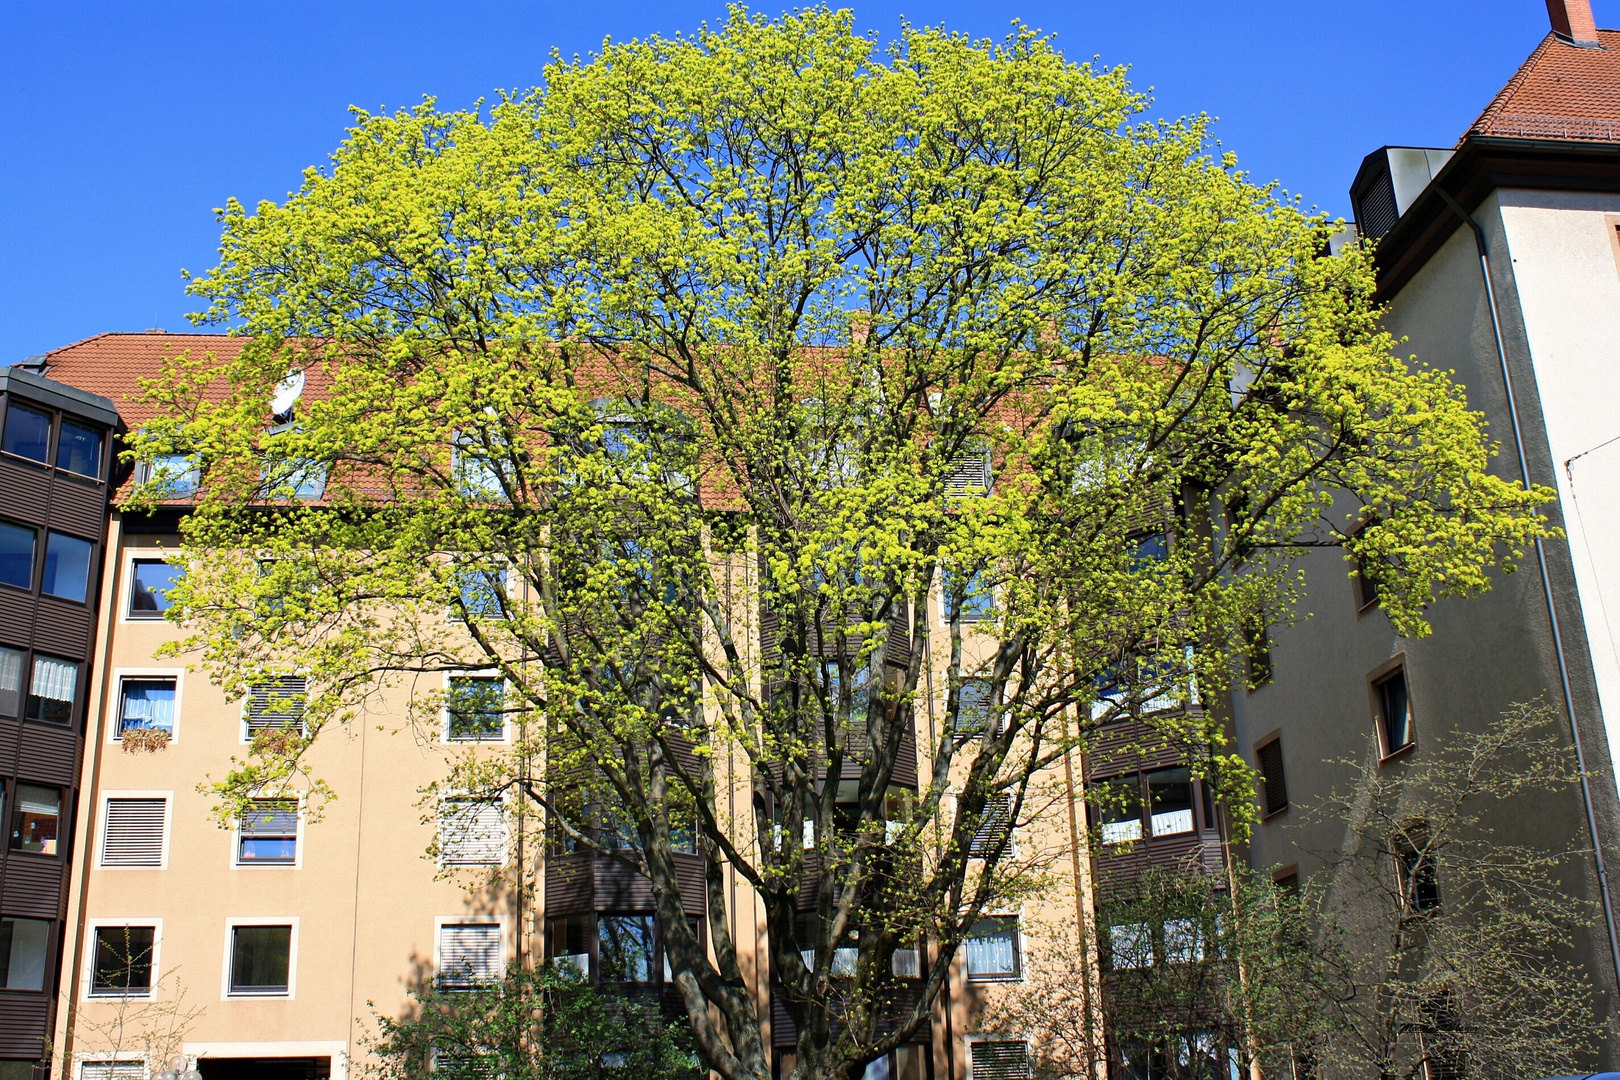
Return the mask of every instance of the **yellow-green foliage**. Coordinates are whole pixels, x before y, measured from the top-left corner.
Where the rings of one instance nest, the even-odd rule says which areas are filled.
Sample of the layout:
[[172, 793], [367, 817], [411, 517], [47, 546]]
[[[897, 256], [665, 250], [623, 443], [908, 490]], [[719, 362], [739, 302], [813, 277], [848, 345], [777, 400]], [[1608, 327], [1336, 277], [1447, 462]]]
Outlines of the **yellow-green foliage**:
[[[1334, 225], [1250, 181], [1212, 147], [1205, 118], [1152, 122], [1122, 71], [1073, 64], [1027, 29], [999, 43], [907, 26], [886, 46], [822, 7], [768, 20], [736, 7], [722, 26], [548, 64], [543, 88], [504, 97], [490, 109], [362, 114], [329, 163], [280, 204], [226, 205], [220, 265], [191, 284], [203, 314], [254, 340], [229, 362], [193, 354], [150, 389], [170, 419], [151, 424], [139, 452], [199, 452], [207, 478], [185, 530], [191, 572], [174, 606], [211, 676], [236, 692], [266, 671], [305, 671], [311, 680], [310, 737], [266, 744], [216, 785], [227, 801], [305, 780], [310, 742], [380, 688], [417, 672], [498, 667], [521, 738], [506, 756], [465, 763], [446, 785], [545, 801], [554, 830], [607, 851], [610, 817], [635, 836], [617, 855], [652, 877], [670, 961], [705, 1054], [731, 1080], [769, 1075], [755, 1010], [718, 911], [707, 911], [715, 962], [696, 947], [673, 878], [670, 832], [696, 825], [712, 862], [728, 864], [766, 903], [773, 966], [800, 1024], [799, 1074], [824, 1076], [892, 1047], [926, 1012], [946, 965], [935, 964], [918, 1007], [883, 1025], [891, 953], [924, 934], [949, 958], [979, 913], [1028, 885], [1014, 859], [969, 860], [968, 844], [997, 793], [1026, 821], [1031, 780], [1092, 736], [1098, 679], [1126, 674], [1115, 713], [1169, 697], [1192, 706], [1150, 717], [1232, 801], [1240, 825], [1248, 812], [1247, 774], [1199, 703], [1217, 704], [1257, 618], [1289, 619], [1302, 547], [1342, 544], [1379, 578], [1384, 609], [1400, 634], [1422, 635], [1427, 604], [1479, 591], [1543, 529], [1534, 493], [1492, 476], [1481, 424], [1448, 374], [1396, 359], [1370, 308], [1368, 253], [1321, 256]], [[928, 605], [975, 574], [991, 591], [983, 619], [929, 632]], [[456, 565], [507, 566], [513, 594], [498, 613], [463, 604]], [[289, 428], [268, 434], [268, 398], [293, 368], [310, 384]], [[829, 1026], [834, 946], [861, 956], [836, 1037]], [[897, 799], [893, 765], [908, 731], [921, 731], [922, 789]], [[957, 691], [966, 677], [990, 679], [995, 723], [969, 725]], [[991, 490], [948, 494], [946, 481], [965, 456], [989, 453]], [[286, 479], [313, 462], [330, 469], [322, 506], [298, 501]], [[817, 919], [796, 921], [794, 895], [806, 873], [817, 883]], [[845, 785], [815, 779], [848, 759]], [[728, 783], [748, 791], [728, 817]], [[1171, 536], [1161, 559], [1142, 538]]]

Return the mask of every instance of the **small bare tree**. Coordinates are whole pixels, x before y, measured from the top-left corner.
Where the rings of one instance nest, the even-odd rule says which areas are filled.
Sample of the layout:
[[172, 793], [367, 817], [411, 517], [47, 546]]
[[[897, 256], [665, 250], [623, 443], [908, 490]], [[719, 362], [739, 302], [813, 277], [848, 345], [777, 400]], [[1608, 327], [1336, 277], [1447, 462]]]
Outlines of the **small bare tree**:
[[[96, 1060], [142, 1059], [153, 1075], [174, 1058], [181, 1056], [184, 1040], [206, 1010], [203, 1006], [187, 1004], [185, 985], [175, 967], [159, 974], [153, 983], [151, 995], [143, 997], [124, 995], [97, 1001], [88, 1013], [81, 1008], [74, 1018], [80, 1057]], [[152, 966], [152, 948], [136, 944], [126, 932], [122, 955], [117, 959], [125, 973]], [[69, 1078], [77, 1074], [65, 1052], [52, 1074]], [[58, 1056], [47, 1049], [47, 1061]]]
[[1394, 1080], [1467, 1076], [1472, 1080], [1582, 1072], [1597, 1029], [1592, 980], [1572, 954], [1575, 930], [1593, 915], [1564, 885], [1583, 853], [1574, 843], [1545, 848], [1505, 841], [1495, 827], [1537, 794], [1569, 787], [1580, 779], [1571, 750], [1559, 736], [1557, 712], [1541, 703], [1514, 705], [1482, 732], [1455, 731], [1395, 768], [1380, 768], [1375, 753], [1356, 765], [1356, 783], [1313, 810], [1312, 818], [1346, 823], [1346, 842], [1330, 859], [1322, 919], [1344, 938], [1344, 992], [1334, 1004], [1338, 1021], [1320, 1049], [1320, 1061], [1337, 1072]]

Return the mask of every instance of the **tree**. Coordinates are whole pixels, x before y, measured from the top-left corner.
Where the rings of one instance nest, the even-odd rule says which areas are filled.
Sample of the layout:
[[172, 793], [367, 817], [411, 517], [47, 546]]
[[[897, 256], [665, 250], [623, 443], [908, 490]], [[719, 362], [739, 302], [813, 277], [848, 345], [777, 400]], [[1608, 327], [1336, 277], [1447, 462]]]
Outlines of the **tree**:
[[[1122, 1069], [1124, 1075], [1172, 1080], [1214, 1080], [1231, 1075], [1289, 1076], [1289, 1062], [1309, 1056], [1338, 1020], [1334, 1006], [1342, 995], [1338, 940], [1320, 924], [1313, 891], [1281, 888], [1260, 871], [1216, 878], [1200, 867], [1152, 868], [1100, 901], [1095, 912], [1095, 942], [1068, 941], [1053, 951], [1053, 961], [989, 1010], [985, 1023], [993, 1029], [1029, 1036], [1033, 1044], [1033, 1071], [1038, 1080], [1085, 1080]], [[1105, 973], [1099, 986], [1089, 973], [1100, 965]]]
[[1356, 783], [1313, 811], [1313, 816], [1346, 827], [1346, 843], [1329, 858], [1322, 917], [1343, 943], [1342, 991], [1334, 1003], [1337, 1019], [1318, 1053], [1323, 1064], [1384, 1080], [1467, 1076], [1479, 1080], [1582, 1072], [1598, 1029], [1592, 980], [1570, 954], [1574, 931], [1595, 915], [1563, 886], [1564, 875], [1578, 872], [1582, 852], [1574, 847], [1542, 848], [1507, 841], [1491, 826], [1525, 807], [1537, 793], [1571, 787], [1579, 780], [1573, 753], [1558, 734], [1559, 713], [1540, 703], [1514, 706], [1481, 732], [1454, 731], [1421, 755], [1392, 769], [1377, 766], [1377, 751], [1356, 766]]
[[[223, 804], [312, 784], [306, 749], [377, 690], [422, 671], [498, 669], [525, 735], [510, 758], [458, 766], [446, 788], [541, 804], [556, 832], [650, 877], [673, 980], [703, 1056], [728, 1080], [770, 1076], [760, 1014], [725, 916], [728, 879], [757, 898], [768, 918], [768, 965], [799, 1031], [794, 1077], [852, 1076], [923, 1024], [964, 934], [1017, 884], [1004, 841], [975, 852], [971, 841], [989, 814], [1025, 819], [1028, 785], [1111, 711], [1222, 687], [1258, 609], [1285, 618], [1298, 547], [1341, 544], [1382, 576], [1384, 607], [1402, 632], [1419, 633], [1428, 601], [1483, 589], [1498, 549], [1511, 557], [1544, 528], [1534, 509], [1545, 497], [1490, 476], [1479, 422], [1445, 374], [1395, 361], [1373, 319], [1368, 255], [1319, 257], [1331, 229], [1213, 155], [1205, 119], [1149, 123], [1123, 72], [1072, 64], [1028, 29], [998, 44], [908, 26], [886, 47], [823, 7], [770, 21], [737, 8], [719, 29], [625, 44], [545, 68], [545, 85], [484, 111], [362, 114], [332, 159], [282, 204], [226, 205], [220, 265], [190, 285], [212, 320], [252, 338], [233, 357], [182, 356], [150, 392], [165, 414], [143, 433], [140, 453], [198, 453], [207, 477], [184, 527], [189, 573], [171, 608], [212, 677], [237, 694], [273, 673], [301, 672], [312, 688], [302, 734], [265, 739], [218, 785]], [[707, 869], [700, 911], [682, 902], [674, 854], [694, 832]], [[1218, 724], [1195, 709], [1159, 720], [1190, 743], [1219, 747]], [[914, 990], [892, 975], [895, 951], [921, 943], [929, 959]], [[270, 404], [293, 370], [310, 388], [288, 417]], [[916, 791], [894, 781], [914, 736], [921, 768]], [[1209, 768], [1241, 788], [1238, 759], [1217, 754]], [[801, 885], [815, 898], [813, 918], [797, 917]], [[939, 728], [922, 732], [938, 685]], [[687, 917], [707, 919], [708, 949]]]
[[694, 1080], [701, 1071], [686, 1028], [670, 1024], [655, 1007], [596, 990], [571, 973], [549, 966], [528, 970], [516, 965], [494, 984], [448, 989], [432, 983], [412, 990], [412, 1010], [401, 1017], [377, 1015], [375, 1035], [366, 1042], [373, 1058], [366, 1071], [380, 1080], [401, 1080], [432, 1075], [458, 1080], [501, 1077], [505, 1080], [613, 1080], [629, 1076], [642, 1080]]

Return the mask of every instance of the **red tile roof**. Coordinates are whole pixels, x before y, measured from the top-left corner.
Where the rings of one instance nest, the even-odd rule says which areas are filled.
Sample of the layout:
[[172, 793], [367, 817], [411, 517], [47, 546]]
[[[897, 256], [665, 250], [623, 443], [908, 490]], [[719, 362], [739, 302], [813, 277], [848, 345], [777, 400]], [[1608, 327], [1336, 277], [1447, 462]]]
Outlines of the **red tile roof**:
[[1597, 30], [1600, 48], [1577, 47], [1549, 33], [1474, 123], [1466, 134], [1533, 138], [1620, 142], [1620, 30]]
[[157, 378], [165, 360], [189, 351], [194, 357], [211, 353], [222, 358], [233, 358], [250, 339], [213, 333], [177, 333], [149, 331], [142, 333], [104, 333], [55, 350], [46, 355], [46, 376], [74, 387], [112, 399], [126, 427], [132, 430], [141, 426], [154, 412], [154, 407], [142, 401], [141, 380]]

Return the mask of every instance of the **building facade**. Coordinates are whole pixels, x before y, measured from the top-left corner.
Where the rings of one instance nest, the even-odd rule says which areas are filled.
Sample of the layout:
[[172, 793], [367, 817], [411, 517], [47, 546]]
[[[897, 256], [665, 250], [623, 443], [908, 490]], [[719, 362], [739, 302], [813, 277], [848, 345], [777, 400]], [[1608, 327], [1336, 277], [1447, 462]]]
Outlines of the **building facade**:
[[1283, 877], [1311, 875], [1344, 840], [1339, 822], [1303, 819], [1297, 808], [1352, 782], [1345, 760], [1373, 760], [1385, 771], [1436, 752], [1453, 732], [1480, 731], [1512, 703], [1542, 700], [1558, 708], [1565, 744], [1580, 751], [1589, 777], [1581, 789], [1524, 796], [1490, 824], [1504, 842], [1590, 850], [1567, 887], [1602, 915], [1582, 931], [1574, 953], [1599, 989], [1609, 1063], [1616, 1053], [1615, 865], [1620, 856], [1620, 811], [1613, 768], [1620, 728], [1620, 672], [1613, 617], [1620, 589], [1620, 373], [1620, 32], [1595, 29], [1589, 6], [1580, 0], [1549, 0], [1554, 28], [1453, 148], [1384, 147], [1367, 158], [1351, 190], [1361, 236], [1377, 243], [1378, 291], [1386, 328], [1426, 366], [1453, 371], [1501, 449], [1492, 467], [1507, 478], [1548, 486], [1558, 494], [1547, 515], [1565, 534], [1532, 552], [1515, 575], [1497, 575], [1489, 594], [1432, 608], [1433, 636], [1414, 641], [1395, 634], [1369, 589], [1337, 551], [1316, 552], [1305, 561], [1310, 619], [1273, 635], [1270, 682], [1233, 699], [1239, 747], [1265, 776], [1264, 819], [1252, 839], [1251, 860]]
[[18, 367], [0, 369], [0, 775], [9, 839], [0, 852], [0, 1077], [27, 1080], [51, 1033], [60, 957], [72, 948], [72, 922], [65, 917], [69, 875], [73, 860], [71, 825], [79, 803], [82, 736], [89, 718], [86, 688], [96, 636], [113, 441], [118, 419], [113, 402]]

